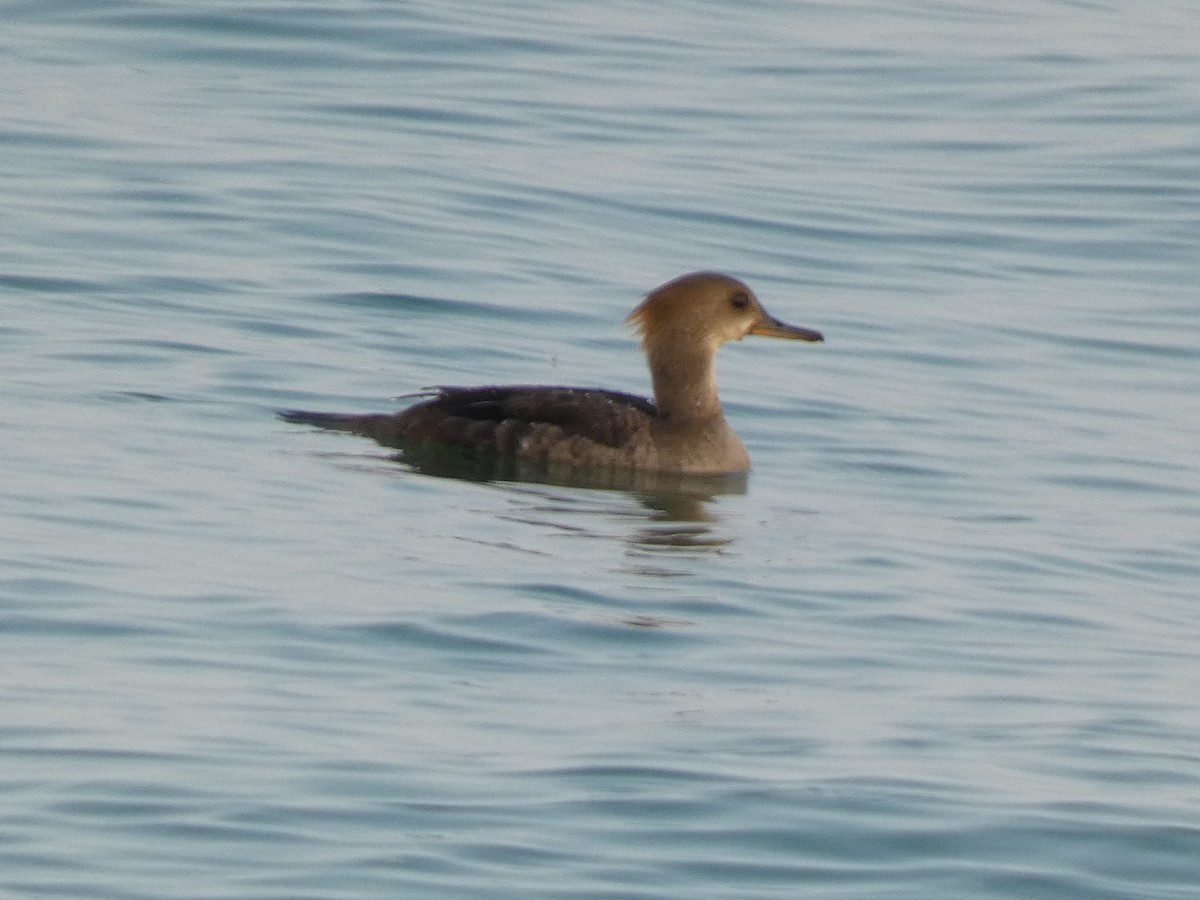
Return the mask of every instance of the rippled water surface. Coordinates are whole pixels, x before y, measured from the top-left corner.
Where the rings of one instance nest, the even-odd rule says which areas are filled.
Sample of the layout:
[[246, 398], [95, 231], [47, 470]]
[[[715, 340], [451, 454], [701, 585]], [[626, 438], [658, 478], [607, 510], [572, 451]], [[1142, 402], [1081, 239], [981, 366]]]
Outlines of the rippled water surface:
[[[1191, 3], [1020, 2], [266, 3], [8, 2], [0, 38], [0, 304], [0, 891], [11, 897], [230, 898], [504, 897], [1195, 898], [1200, 875], [1200, 15]], [[557, 382], [645, 392], [647, 376], [622, 318], [649, 287], [699, 267], [743, 276], [776, 316], [826, 332], [820, 347], [749, 340], [721, 352], [722, 398], [755, 463], [747, 484], [732, 490], [593, 487], [434, 476], [398, 463], [373, 443], [277, 422], [276, 408], [391, 409], [396, 395], [440, 383]]]

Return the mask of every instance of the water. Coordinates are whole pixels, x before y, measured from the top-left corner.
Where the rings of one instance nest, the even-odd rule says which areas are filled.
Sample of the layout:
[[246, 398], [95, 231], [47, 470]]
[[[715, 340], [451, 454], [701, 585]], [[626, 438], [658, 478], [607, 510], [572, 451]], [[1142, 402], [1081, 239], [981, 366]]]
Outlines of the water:
[[[0, 43], [0, 156], [6, 195], [0, 222], [0, 472], [0, 888], [12, 897], [903, 897], [1194, 898], [1200, 879], [1200, 253], [1200, 19], [1190, 4], [780, 3], [238, 4], [8, 3]], [[744, 276], [776, 316], [826, 332], [819, 348], [750, 340], [722, 351], [721, 393], [756, 465], [743, 492], [691, 495], [430, 477], [404, 469], [369, 442], [284, 425], [276, 408], [389, 409], [392, 397], [426, 384], [547, 381], [645, 391], [646, 377], [621, 317], [656, 283], [703, 266]]]

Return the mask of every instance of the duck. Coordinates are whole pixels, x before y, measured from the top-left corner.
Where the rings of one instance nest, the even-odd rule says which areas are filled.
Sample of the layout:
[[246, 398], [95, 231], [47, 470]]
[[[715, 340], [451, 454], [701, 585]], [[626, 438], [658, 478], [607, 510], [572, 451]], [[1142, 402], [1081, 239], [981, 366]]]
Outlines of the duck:
[[284, 421], [368, 437], [387, 447], [434, 445], [457, 448], [472, 455], [499, 456], [549, 465], [712, 477], [747, 471], [750, 465], [749, 454], [725, 417], [717, 392], [714, 358], [722, 345], [750, 335], [808, 342], [823, 342], [822, 332], [785, 323], [769, 314], [745, 282], [720, 272], [702, 271], [682, 275], [650, 291], [625, 320], [639, 336], [653, 385], [653, 399], [602, 388], [529, 385], [437, 386], [422, 390], [416, 403], [396, 413], [340, 413], [288, 410], [278, 413]]

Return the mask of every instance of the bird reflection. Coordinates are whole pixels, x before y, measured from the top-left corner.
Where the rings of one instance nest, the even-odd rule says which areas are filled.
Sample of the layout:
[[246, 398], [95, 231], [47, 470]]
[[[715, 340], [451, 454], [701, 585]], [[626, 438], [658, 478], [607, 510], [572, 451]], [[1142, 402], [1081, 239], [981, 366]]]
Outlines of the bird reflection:
[[[506, 483], [519, 490], [528, 485], [537, 501], [512, 518], [562, 530], [562, 515], [583, 512], [594, 514], [599, 503], [608, 515], [636, 519], [641, 523], [626, 538], [634, 549], [658, 553], [685, 550], [707, 552], [718, 551], [731, 543], [731, 539], [717, 535], [714, 527], [720, 520], [712, 508], [719, 497], [746, 494], [748, 478], [744, 471], [715, 477], [602, 468], [592, 469], [572, 465], [536, 462], [492, 454], [475, 454], [462, 448], [418, 443], [396, 449], [389, 459], [421, 475], [480, 483]], [[577, 495], [536, 490], [541, 487], [594, 490], [620, 493], [636, 501], [637, 509], [600, 499], [595, 504]], [[555, 521], [546, 521], [549, 513]]]

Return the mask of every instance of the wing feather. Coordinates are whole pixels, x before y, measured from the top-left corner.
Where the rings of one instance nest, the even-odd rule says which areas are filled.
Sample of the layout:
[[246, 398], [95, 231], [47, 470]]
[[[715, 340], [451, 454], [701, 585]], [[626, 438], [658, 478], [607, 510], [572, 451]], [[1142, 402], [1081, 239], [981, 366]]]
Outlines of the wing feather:
[[478, 446], [489, 443], [496, 452], [517, 453], [532, 442], [540, 444], [553, 437], [568, 439], [577, 438], [614, 448], [623, 446], [639, 431], [647, 426], [657, 413], [653, 403], [635, 395], [602, 389], [584, 388], [556, 388], [519, 386], [438, 387], [432, 397], [398, 414], [396, 422], [409, 439]]
[[520, 386], [436, 387], [422, 393], [427, 398], [395, 414], [346, 414], [294, 411], [280, 413], [284, 420], [364, 435], [386, 446], [401, 447], [416, 441], [457, 446], [479, 451], [514, 455], [529, 459], [562, 459], [587, 464], [613, 462], [617, 450], [640, 444], [657, 413], [654, 403], [637, 395], [597, 388]]

